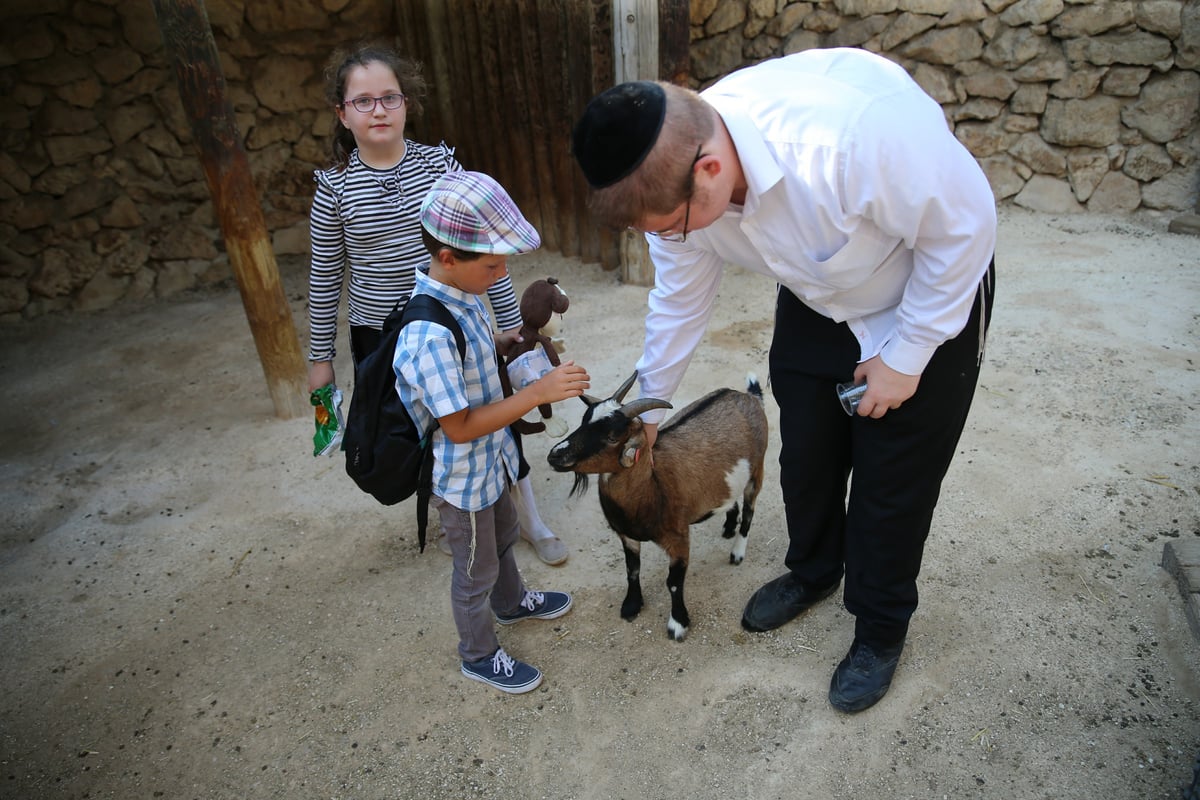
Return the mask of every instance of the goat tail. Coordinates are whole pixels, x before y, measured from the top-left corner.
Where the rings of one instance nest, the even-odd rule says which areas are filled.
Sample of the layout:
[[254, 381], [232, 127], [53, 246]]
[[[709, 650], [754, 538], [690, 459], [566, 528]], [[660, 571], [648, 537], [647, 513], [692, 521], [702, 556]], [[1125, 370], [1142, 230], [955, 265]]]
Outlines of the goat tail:
[[764, 397], [763, 390], [755, 373], [749, 372], [747, 375], [747, 393], [755, 397], [761, 402], [765, 402]]

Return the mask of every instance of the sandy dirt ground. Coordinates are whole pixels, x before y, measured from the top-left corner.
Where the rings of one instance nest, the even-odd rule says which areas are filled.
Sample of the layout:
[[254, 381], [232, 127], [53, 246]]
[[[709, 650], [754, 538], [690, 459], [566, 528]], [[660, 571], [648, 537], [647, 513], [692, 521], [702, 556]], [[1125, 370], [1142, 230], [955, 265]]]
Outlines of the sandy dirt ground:
[[[525, 696], [509, 697], [460, 676], [448, 599], [449, 560], [434, 548], [418, 554], [412, 504], [383, 508], [349, 483], [341, 459], [312, 457], [312, 418], [275, 419], [237, 291], [232, 286], [101, 314], [56, 316], [4, 327], [0, 358], [10, 404], [0, 424], [0, 470], [6, 519], [0, 530], [0, 798], [695, 798], [950, 798], [1168, 800], [1178, 798], [1200, 744], [1200, 646], [1188, 626], [1178, 588], [1160, 565], [1165, 543], [1200, 537], [1200, 351], [1200, 239], [1166, 234], [1166, 219], [1037, 216], [1014, 209], [1002, 212], [997, 307], [975, 407], [944, 488], [921, 575], [921, 602], [892, 691], [878, 706], [854, 717], [833, 711], [826, 699], [830, 674], [851, 641], [853, 622], [836, 595], [779, 631], [748, 635], [738, 625], [743, 604], [756, 587], [781, 573], [785, 546], [774, 440], [745, 563], [732, 567], [717, 519], [694, 526], [688, 589], [693, 624], [686, 642], [667, 640], [666, 557], [654, 547], [644, 549], [645, 610], [632, 624], [618, 618], [625, 577], [619, 543], [603, 522], [595, 492], [569, 500], [570, 479], [545, 467], [546, 436], [526, 439], [542, 514], [573, 549], [565, 567], [546, 567], [521, 543], [519, 557], [529, 585], [573, 591], [576, 607], [563, 619], [503, 628], [502, 646], [546, 672], [544, 686]], [[638, 354], [646, 289], [622, 285], [615, 274], [552, 254], [534, 254], [511, 262], [516, 284], [554, 274], [573, 298], [563, 330], [568, 354], [589, 367], [596, 396], [609, 393], [630, 373]], [[742, 386], [748, 370], [765, 376], [773, 285], [731, 269], [708, 335], [676, 400], [678, 406], [719, 385]], [[282, 269], [299, 330], [305, 330], [305, 265], [290, 262]], [[572, 400], [555, 411], [573, 425], [584, 406]]]

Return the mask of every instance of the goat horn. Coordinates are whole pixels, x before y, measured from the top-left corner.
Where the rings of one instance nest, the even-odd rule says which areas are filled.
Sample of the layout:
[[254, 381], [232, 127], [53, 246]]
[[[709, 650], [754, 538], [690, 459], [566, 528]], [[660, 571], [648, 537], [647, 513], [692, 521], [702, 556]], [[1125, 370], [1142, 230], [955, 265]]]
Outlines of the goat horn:
[[652, 398], [640, 398], [622, 406], [621, 413], [628, 418], [632, 419], [647, 411], [655, 409], [669, 409], [674, 407], [671, 404], [663, 400]]
[[617, 402], [621, 402], [638, 376], [636, 369], [633, 373], [612, 396], [610, 399]]

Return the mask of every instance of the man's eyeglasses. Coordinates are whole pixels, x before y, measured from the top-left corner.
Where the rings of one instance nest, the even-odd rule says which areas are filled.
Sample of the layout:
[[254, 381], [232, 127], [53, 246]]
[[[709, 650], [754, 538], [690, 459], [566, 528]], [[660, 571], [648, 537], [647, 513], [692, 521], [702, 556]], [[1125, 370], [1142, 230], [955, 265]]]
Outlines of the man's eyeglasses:
[[702, 155], [703, 142], [699, 146], [689, 168], [686, 184], [687, 202], [685, 209], [685, 215], [682, 228], [677, 232], [647, 232], [651, 235], [664, 241], [677, 242], [682, 242], [686, 241], [690, 216], [690, 206], [694, 192], [694, 167]]
[[389, 93], [377, 98], [363, 96], [344, 102], [343, 107], [348, 104], [352, 106], [361, 113], [371, 113], [376, 109], [376, 104], [381, 104], [385, 110], [395, 110], [404, 105], [405, 95], [401, 93]]

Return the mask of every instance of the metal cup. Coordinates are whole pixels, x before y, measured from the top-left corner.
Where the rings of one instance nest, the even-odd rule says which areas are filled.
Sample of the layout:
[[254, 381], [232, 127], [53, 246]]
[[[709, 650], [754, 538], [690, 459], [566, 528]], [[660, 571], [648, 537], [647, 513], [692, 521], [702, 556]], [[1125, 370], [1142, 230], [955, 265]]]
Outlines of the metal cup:
[[867, 385], [865, 382], [861, 384], [847, 383], [839, 383], [836, 387], [837, 396], [844, 411], [851, 416], [855, 415], [860, 400], [867, 389]]

